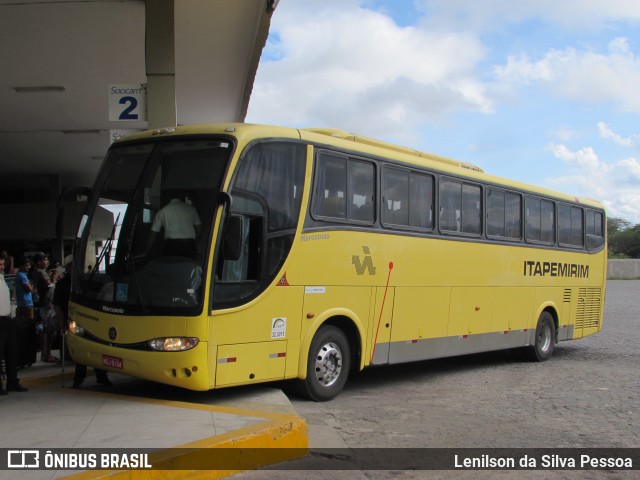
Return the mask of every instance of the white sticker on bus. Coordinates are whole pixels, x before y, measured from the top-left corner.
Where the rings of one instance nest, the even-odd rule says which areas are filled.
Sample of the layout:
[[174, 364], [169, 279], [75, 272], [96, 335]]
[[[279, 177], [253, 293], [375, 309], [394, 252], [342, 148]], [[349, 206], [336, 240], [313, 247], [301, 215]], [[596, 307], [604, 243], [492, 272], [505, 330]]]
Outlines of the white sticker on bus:
[[271, 339], [280, 339], [286, 337], [286, 317], [280, 317], [272, 319], [272, 326]]
[[306, 287], [305, 288], [305, 294], [325, 294], [326, 292], [326, 287], [322, 286], [308, 286]]

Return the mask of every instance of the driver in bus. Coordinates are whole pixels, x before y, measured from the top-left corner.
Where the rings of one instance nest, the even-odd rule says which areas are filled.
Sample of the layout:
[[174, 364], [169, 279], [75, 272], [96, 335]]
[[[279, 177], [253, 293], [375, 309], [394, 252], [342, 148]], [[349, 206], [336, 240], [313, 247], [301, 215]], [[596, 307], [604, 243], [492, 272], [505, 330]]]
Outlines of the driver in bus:
[[149, 238], [147, 245], [147, 251], [149, 251], [155, 241], [157, 234], [164, 229], [164, 240], [163, 255], [168, 256], [181, 256], [191, 258], [195, 258], [197, 253], [196, 242], [201, 230], [201, 221], [197, 211], [194, 206], [186, 202], [186, 194], [183, 192], [175, 192], [168, 204], [159, 210], [153, 221]]

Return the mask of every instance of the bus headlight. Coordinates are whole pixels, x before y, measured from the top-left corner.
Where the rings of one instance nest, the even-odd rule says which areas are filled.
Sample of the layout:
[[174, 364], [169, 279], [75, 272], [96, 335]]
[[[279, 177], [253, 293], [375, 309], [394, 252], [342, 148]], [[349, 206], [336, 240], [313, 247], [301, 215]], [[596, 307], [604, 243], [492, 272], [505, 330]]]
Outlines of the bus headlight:
[[192, 349], [199, 343], [199, 339], [194, 337], [171, 337], [167, 338], [159, 338], [151, 340], [147, 343], [152, 350], [161, 351], [184, 351]]
[[68, 324], [68, 329], [70, 333], [75, 335], [82, 336], [83, 336], [85, 332], [83, 327], [76, 323], [75, 321], [71, 320]]

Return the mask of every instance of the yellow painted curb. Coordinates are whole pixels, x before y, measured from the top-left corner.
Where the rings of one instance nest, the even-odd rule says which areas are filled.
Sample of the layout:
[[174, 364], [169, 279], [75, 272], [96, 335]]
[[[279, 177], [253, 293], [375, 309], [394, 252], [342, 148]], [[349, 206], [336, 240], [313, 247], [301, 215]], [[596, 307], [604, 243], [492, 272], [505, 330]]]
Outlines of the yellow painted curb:
[[[145, 470], [90, 470], [62, 477], [67, 480], [156, 480], [160, 479], [199, 480], [210, 480], [223, 478], [238, 473], [302, 457], [308, 454], [308, 431], [306, 421], [295, 415], [255, 411], [229, 407], [136, 397], [100, 392], [67, 389], [65, 393], [95, 396], [107, 396], [121, 400], [154, 404], [177, 408], [204, 410], [263, 419], [260, 423], [223, 434], [206, 438], [149, 454], [149, 462], [153, 465], [153, 469]], [[224, 449], [225, 460], [224, 464], [234, 468], [227, 470], [195, 470], [193, 466], [211, 457], [215, 449]], [[50, 385], [52, 389], [54, 381], [63, 379], [61, 373], [43, 377], [29, 379], [25, 384], [32, 386]], [[72, 372], [63, 376], [73, 376]]]
[[[277, 463], [304, 457], [308, 452], [308, 435], [306, 421], [296, 417], [290, 417], [288, 421], [276, 419], [229, 433], [200, 440], [178, 447], [186, 451], [177, 453], [174, 449], [151, 454], [148, 459], [153, 466], [153, 470], [127, 470], [121, 471], [99, 470], [87, 471], [63, 477], [67, 480], [169, 480], [194, 480], [217, 479]], [[192, 466], [213, 453], [214, 449], [234, 449], [225, 451], [225, 455], [234, 457], [225, 459], [225, 464], [237, 466], [232, 470], [194, 470]], [[248, 456], [246, 450], [250, 450]]]
[[62, 383], [64, 381], [72, 380], [74, 376], [74, 368], [72, 365], [71, 371], [66, 372], [63, 374], [59, 372], [45, 374], [45, 375], [34, 377], [26, 377], [20, 378], [20, 384], [28, 387], [32, 387], [45, 386], [58, 382]]

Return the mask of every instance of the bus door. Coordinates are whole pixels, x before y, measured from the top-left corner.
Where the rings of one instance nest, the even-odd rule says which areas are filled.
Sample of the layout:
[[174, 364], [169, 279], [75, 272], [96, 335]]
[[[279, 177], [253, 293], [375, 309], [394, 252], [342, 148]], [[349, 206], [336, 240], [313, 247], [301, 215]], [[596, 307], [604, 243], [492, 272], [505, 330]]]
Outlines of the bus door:
[[218, 246], [213, 285], [213, 312], [209, 357], [215, 364], [215, 385], [222, 386], [280, 379], [297, 374], [302, 305], [302, 287], [290, 286], [286, 280], [286, 261], [293, 244], [300, 215], [307, 159], [307, 145], [285, 141], [269, 141], [252, 144], [242, 153], [229, 188], [229, 198]]
[[288, 253], [294, 235], [290, 232], [269, 232], [266, 226], [264, 209], [259, 202], [236, 196], [236, 212], [227, 219], [224, 228], [225, 238], [217, 265], [214, 289], [214, 305], [222, 307], [213, 312], [209, 357], [215, 364], [215, 386], [225, 386], [264, 381], [283, 379], [288, 370], [293, 376], [297, 371], [297, 353], [299, 349], [302, 303], [302, 288], [277, 280], [276, 275]]
[[294, 286], [282, 286], [278, 285], [265, 292], [260, 301], [251, 303], [247, 306], [213, 316], [212, 335], [213, 343], [210, 347], [210, 357], [214, 357], [215, 365], [215, 386], [224, 386], [282, 379], [297, 373], [297, 353], [300, 347], [300, 322], [302, 307], [302, 288]]

